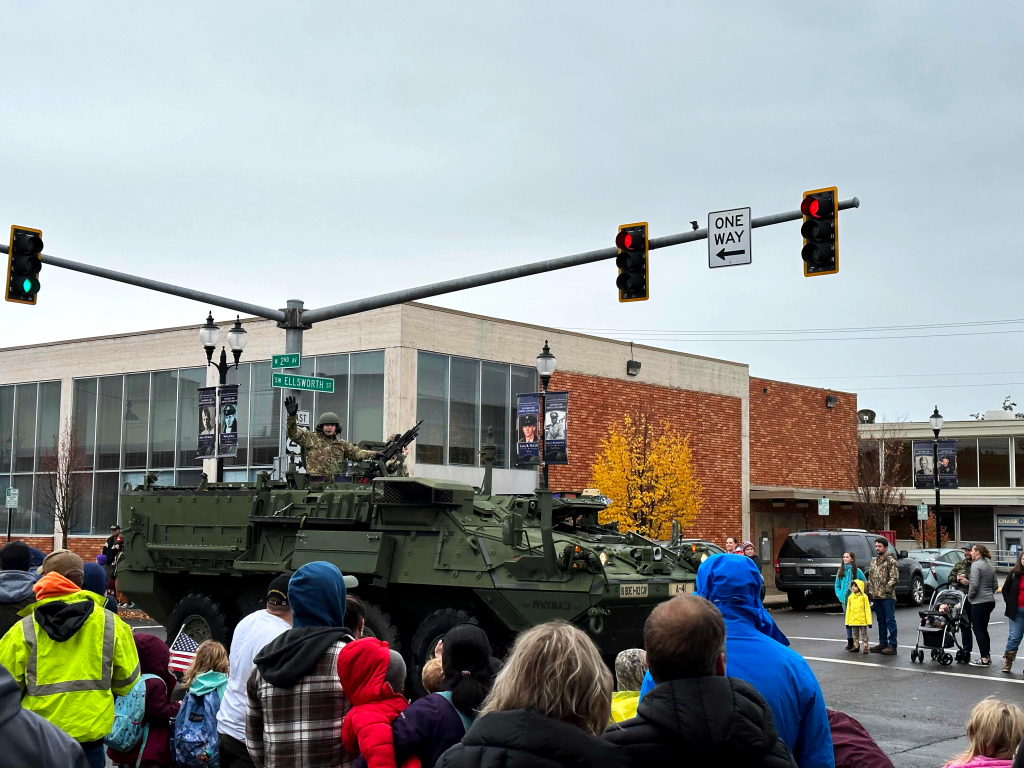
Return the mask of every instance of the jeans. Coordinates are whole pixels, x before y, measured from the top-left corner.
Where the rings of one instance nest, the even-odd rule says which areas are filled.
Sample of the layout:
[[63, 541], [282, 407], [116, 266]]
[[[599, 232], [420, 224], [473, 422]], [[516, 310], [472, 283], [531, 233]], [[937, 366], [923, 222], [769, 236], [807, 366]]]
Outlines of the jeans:
[[971, 604], [971, 616], [972, 626], [978, 646], [979, 654], [982, 659], [990, 659], [990, 638], [988, 630], [988, 625], [990, 616], [995, 606], [995, 602], [987, 602], [983, 603]]
[[[963, 651], [969, 656], [973, 650], [973, 637], [972, 630], [968, 621], [968, 626], [961, 630], [961, 638]], [[962, 617], [970, 619], [971, 615], [971, 606], [970, 602], [965, 600], [962, 613]]]
[[1019, 607], [1017, 611], [1017, 615], [1015, 619], [1009, 621], [1009, 633], [1006, 645], [1005, 652], [1011, 652], [1015, 653], [1018, 651], [1021, 641], [1024, 636], [1024, 608]]
[[877, 617], [879, 636], [879, 646], [897, 648], [897, 630], [894, 599], [875, 599], [873, 607]]
[[85, 751], [85, 755], [89, 768], [105, 768], [106, 764], [105, 746], [101, 742], [98, 747], [94, 747]]

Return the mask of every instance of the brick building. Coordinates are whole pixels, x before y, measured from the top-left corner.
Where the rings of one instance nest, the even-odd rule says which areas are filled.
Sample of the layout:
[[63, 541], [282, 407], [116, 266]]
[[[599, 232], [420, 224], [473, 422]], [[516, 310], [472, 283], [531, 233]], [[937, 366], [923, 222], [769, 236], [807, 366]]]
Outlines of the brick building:
[[[569, 465], [550, 468], [552, 489], [578, 490], [591, 485], [591, 466], [609, 426], [641, 403], [689, 437], [696, 470], [704, 485], [704, 509], [686, 534], [722, 543], [728, 535], [768, 540], [767, 548], [777, 548], [779, 531], [818, 525], [815, 499], [824, 494], [834, 501], [832, 524], [843, 516], [857, 453], [856, 396], [749, 377], [747, 365], [412, 303], [321, 323], [305, 333], [301, 374], [334, 378], [335, 393], [303, 393], [299, 407], [314, 414], [330, 409], [340, 415], [343, 436], [353, 441], [382, 439], [424, 421], [409, 458], [414, 474], [480, 484], [479, 448], [493, 438], [498, 446], [495, 492], [530, 492], [536, 485], [536, 471], [515, 467], [515, 395], [538, 390], [535, 359], [546, 340], [559, 361], [549, 388], [569, 391], [568, 432]], [[196, 326], [4, 349], [0, 378], [0, 486], [19, 489], [19, 505], [11, 517], [15, 535], [45, 550], [53, 547], [55, 523], [37, 492], [43, 459], [60, 425], [73, 419], [85, 457], [78, 475], [88, 499], [71, 525], [70, 547], [91, 558], [99, 550], [112, 522], [119, 520], [118, 491], [124, 483], [140, 484], [147, 472], [157, 473], [159, 483], [192, 484], [215, 471], [214, 462], [197, 458], [198, 388], [217, 384], [216, 372], [207, 366]], [[244, 320], [248, 341], [239, 368], [230, 370], [228, 384], [239, 384], [239, 455], [225, 460], [225, 481], [244, 481], [273, 466], [283, 444], [281, 391], [271, 386], [270, 356], [283, 351], [283, 333], [270, 320]], [[626, 371], [631, 357], [643, 365], [635, 376]]]

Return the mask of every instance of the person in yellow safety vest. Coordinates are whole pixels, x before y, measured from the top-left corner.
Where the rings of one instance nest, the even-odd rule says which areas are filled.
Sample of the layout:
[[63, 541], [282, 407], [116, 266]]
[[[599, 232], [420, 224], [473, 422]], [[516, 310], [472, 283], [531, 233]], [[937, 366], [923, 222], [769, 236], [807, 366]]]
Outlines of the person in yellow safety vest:
[[23, 618], [0, 639], [0, 664], [10, 672], [22, 690], [22, 705], [61, 729], [80, 743], [91, 766], [104, 766], [103, 740], [113, 725], [113, 696], [127, 694], [140, 677], [139, 659], [130, 627], [113, 613], [104, 609], [104, 598], [81, 589], [84, 572], [83, 559], [69, 550], [56, 550], [47, 556], [39, 570], [43, 575], [33, 587], [37, 601], [18, 612]]

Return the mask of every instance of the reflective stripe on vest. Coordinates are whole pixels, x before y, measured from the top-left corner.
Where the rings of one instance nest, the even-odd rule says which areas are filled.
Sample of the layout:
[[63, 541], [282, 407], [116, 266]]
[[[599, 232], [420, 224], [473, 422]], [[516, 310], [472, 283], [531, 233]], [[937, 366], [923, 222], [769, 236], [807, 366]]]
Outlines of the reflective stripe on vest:
[[[115, 636], [115, 619], [111, 612], [103, 610], [104, 620], [102, 651], [102, 679], [71, 680], [52, 683], [37, 684], [38, 645], [33, 615], [22, 618], [22, 626], [25, 642], [29, 650], [26, 671], [26, 695], [34, 697], [87, 691], [110, 690], [112, 686], [112, 671]], [[124, 685], [127, 681], [114, 681], [114, 685]], [[138, 667], [129, 678], [133, 679], [138, 673]]]

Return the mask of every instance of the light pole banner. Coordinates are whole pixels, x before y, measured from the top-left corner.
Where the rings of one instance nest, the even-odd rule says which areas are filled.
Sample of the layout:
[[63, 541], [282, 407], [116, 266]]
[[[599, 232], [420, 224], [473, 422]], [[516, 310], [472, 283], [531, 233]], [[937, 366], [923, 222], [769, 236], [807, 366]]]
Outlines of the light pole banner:
[[216, 429], [216, 387], [205, 387], [197, 389], [199, 420], [198, 442], [196, 460], [201, 460], [214, 457], [215, 451]]
[[540, 402], [538, 394], [519, 394], [517, 398], [517, 464], [539, 464], [539, 446], [538, 423], [540, 411]]
[[567, 449], [567, 414], [568, 392], [548, 392], [545, 399], [544, 456], [546, 464], [568, 464]]
[[219, 402], [218, 443], [217, 458], [232, 457], [237, 456], [238, 434], [238, 421], [237, 414], [239, 385], [227, 385], [218, 388]]
[[[913, 443], [913, 457], [914, 485], [915, 489], [930, 490], [935, 488], [934, 475], [933, 441], [915, 441]], [[938, 445], [938, 486], [940, 490], [958, 488], [956, 456], [956, 440], [939, 440]]]

